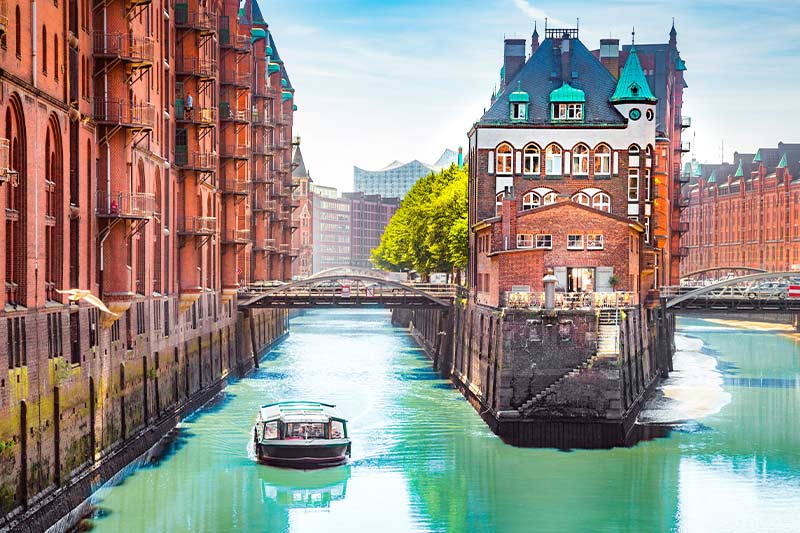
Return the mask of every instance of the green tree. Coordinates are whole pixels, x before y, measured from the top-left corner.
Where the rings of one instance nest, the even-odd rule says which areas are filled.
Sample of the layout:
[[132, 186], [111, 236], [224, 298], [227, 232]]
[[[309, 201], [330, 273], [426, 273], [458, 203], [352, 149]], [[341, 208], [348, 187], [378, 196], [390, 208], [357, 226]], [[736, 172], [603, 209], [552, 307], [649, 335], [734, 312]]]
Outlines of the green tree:
[[453, 272], [457, 274], [466, 266], [468, 238], [467, 201], [468, 175], [467, 169], [454, 165], [440, 172], [434, 172], [420, 179], [408, 193], [383, 234], [380, 245], [371, 252], [373, 265], [384, 270], [396, 271], [415, 269], [426, 279], [431, 272]]

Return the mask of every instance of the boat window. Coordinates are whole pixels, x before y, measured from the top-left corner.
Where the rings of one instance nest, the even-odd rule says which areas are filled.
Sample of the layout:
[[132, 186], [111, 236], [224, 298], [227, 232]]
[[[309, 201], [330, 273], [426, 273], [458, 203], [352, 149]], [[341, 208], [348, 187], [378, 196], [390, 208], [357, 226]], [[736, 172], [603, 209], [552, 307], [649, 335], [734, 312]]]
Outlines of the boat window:
[[277, 421], [271, 421], [273, 422], [268, 422], [264, 424], [263, 439], [278, 439], [278, 430]]
[[344, 424], [340, 421], [331, 421], [331, 439], [340, 439], [345, 437], [344, 428]]
[[321, 439], [325, 438], [325, 424], [321, 423], [287, 423], [285, 430], [285, 439]]

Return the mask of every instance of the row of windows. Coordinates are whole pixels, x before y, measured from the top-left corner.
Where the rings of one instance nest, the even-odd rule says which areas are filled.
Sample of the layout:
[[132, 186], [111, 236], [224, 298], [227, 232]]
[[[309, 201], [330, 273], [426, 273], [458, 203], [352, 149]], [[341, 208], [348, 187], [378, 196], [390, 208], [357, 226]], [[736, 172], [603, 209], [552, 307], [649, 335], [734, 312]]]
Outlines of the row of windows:
[[[587, 188], [576, 193], [570, 198], [574, 202], [603, 211], [608, 213], [612, 213], [611, 202], [611, 196], [597, 189]], [[522, 202], [522, 210], [529, 210], [556, 203], [558, 198], [558, 193], [550, 189], [542, 188], [538, 188], [523, 195]], [[501, 212], [503, 197], [505, 193], [501, 191], [496, 195], [497, 207], [496, 214], [499, 216]]]
[[[603, 234], [590, 233], [585, 235], [576, 233], [567, 235], [567, 250], [602, 250], [604, 246]], [[517, 248], [526, 249], [552, 249], [553, 245], [553, 239], [551, 234], [517, 234]]]
[[[592, 150], [585, 144], [579, 143], [572, 148], [572, 173], [578, 175], [588, 175], [591, 169], [595, 175], [610, 175], [612, 171], [612, 150], [607, 144], [600, 144]], [[524, 175], [536, 175], [541, 173], [543, 161], [545, 174], [552, 175], [561, 174], [563, 166], [563, 148], [553, 142], [544, 149], [544, 158], [538, 145], [532, 143], [525, 146], [522, 156], [522, 170]], [[495, 174], [513, 174], [513, 147], [508, 143], [502, 143], [496, 148], [495, 165]], [[639, 157], [641, 152], [637, 145], [631, 145], [628, 149], [628, 157]], [[645, 151], [648, 156], [652, 155], [652, 150], [649, 145]]]

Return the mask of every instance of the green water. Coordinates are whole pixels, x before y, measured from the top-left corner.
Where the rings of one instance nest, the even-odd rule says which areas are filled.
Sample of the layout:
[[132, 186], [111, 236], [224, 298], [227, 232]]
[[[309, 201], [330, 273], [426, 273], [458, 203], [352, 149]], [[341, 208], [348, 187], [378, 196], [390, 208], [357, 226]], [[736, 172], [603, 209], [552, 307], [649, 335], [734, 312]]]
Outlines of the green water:
[[[219, 402], [184, 422], [174, 448], [157, 465], [141, 468], [117, 486], [97, 493], [99, 516], [91, 521], [96, 531], [130, 532], [139, 531], [413, 531], [800, 531], [800, 343], [789, 337], [729, 328], [698, 320], [682, 320], [680, 345], [688, 351], [675, 360], [679, 370], [667, 385], [677, 391], [683, 402], [661, 401], [648, 412], [653, 417], [681, 418], [681, 410], [690, 404], [706, 413], [699, 421], [686, 423], [668, 437], [647, 441], [628, 449], [565, 452], [508, 447], [493, 435], [463, 398], [432, 372], [424, 355], [403, 331], [392, 327], [385, 312], [319, 311], [292, 320], [290, 336], [265, 360], [254, 375], [230, 385]], [[354, 451], [349, 466], [307, 473], [256, 465], [248, 448], [257, 405], [285, 398], [317, 399], [334, 402], [349, 419]]]

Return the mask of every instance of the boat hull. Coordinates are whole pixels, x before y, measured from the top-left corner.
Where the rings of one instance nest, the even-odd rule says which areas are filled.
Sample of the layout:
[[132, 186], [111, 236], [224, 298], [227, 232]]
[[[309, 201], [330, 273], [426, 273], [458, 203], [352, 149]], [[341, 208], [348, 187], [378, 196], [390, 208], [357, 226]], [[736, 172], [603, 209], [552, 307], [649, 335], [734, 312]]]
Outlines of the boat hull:
[[337, 466], [346, 462], [350, 447], [350, 439], [338, 439], [334, 440], [309, 440], [260, 442], [256, 444], [256, 452], [259, 463], [269, 465], [305, 469]]

